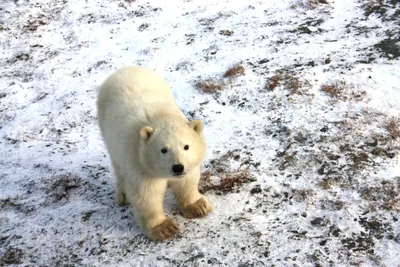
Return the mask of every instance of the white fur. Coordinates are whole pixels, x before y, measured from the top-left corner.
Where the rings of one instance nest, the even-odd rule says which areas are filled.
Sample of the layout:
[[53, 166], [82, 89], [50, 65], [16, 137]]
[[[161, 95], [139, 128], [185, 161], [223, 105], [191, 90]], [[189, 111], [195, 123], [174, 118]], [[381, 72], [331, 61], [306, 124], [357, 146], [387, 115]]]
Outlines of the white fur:
[[[116, 179], [116, 201], [120, 204], [127, 202], [131, 204], [137, 221], [146, 236], [154, 240], [163, 240], [175, 234], [174, 223], [166, 217], [163, 208], [163, 199], [168, 183], [176, 195], [179, 207], [183, 215], [190, 218], [205, 216], [212, 208], [206, 198], [198, 192], [198, 183], [200, 175], [200, 166], [205, 156], [206, 146], [202, 135], [203, 125], [200, 121], [196, 120], [189, 122], [178, 107], [170, 89], [163, 79], [154, 72], [148, 69], [140, 67], [126, 67], [116, 71], [101, 86], [97, 102], [99, 126], [111, 159]], [[177, 177], [173, 175], [172, 166], [181, 163], [184, 167], [184, 175]], [[167, 153], [160, 152], [164, 148], [168, 149]], [[190, 146], [188, 150], [183, 149], [186, 145]]]

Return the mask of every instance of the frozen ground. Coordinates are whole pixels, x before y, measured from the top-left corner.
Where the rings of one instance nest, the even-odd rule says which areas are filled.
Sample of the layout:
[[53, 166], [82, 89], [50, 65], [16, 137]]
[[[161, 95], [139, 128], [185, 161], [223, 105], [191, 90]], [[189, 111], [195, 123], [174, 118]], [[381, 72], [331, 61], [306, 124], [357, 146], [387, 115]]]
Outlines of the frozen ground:
[[[400, 266], [400, 157], [400, 8], [396, 1], [339, 0], [309, 5], [308, 1], [271, 0], [267, 1], [189, 1], [14, 0], [0, 4], [0, 130], [0, 265], [43, 266], [337, 266]], [[205, 219], [187, 220], [180, 216], [171, 195], [167, 193], [165, 209], [182, 227], [181, 235], [167, 243], [151, 243], [141, 235], [128, 207], [118, 207], [113, 200], [114, 178], [97, 125], [95, 101], [98, 87], [104, 79], [116, 69], [133, 63], [152, 68], [166, 78], [187, 117], [204, 120], [208, 152], [203, 168], [205, 173], [202, 187], [216, 209]], [[245, 69], [243, 76], [223, 78], [228, 67], [238, 62]], [[222, 90], [207, 93], [200, 90], [206, 86]]]

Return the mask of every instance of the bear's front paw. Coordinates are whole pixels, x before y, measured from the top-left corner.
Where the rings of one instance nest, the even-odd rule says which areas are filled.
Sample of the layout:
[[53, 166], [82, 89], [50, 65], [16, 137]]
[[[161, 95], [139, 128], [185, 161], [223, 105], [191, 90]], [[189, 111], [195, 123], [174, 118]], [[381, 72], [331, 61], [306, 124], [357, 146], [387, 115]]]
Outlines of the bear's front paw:
[[176, 223], [172, 220], [168, 218], [167, 218], [160, 224], [154, 227], [150, 230], [151, 239], [155, 241], [163, 241], [167, 239], [172, 237], [179, 232], [179, 228]]
[[194, 203], [189, 205], [181, 210], [183, 216], [190, 219], [195, 218], [200, 218], [205, 216], [212, 210], [212, 206], [206, 199], [202, 198], [201, 198]]

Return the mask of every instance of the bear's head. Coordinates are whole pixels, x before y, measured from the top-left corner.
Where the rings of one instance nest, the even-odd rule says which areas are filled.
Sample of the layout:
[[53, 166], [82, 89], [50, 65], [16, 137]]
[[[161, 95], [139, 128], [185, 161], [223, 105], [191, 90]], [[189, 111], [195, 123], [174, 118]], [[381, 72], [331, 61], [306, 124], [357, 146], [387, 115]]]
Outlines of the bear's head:
[[165, 121], [156, 123], [151, 126], [145, 126], [141, 128], [140, 133], [139, 158], [140, 162], [144, 168], [152, 177], [167, 178], [179, 178], [199, 167], [205, 156], [206, 150], [206, 145], [203, 136], [203, 123], [197, 119], [190, 122]]

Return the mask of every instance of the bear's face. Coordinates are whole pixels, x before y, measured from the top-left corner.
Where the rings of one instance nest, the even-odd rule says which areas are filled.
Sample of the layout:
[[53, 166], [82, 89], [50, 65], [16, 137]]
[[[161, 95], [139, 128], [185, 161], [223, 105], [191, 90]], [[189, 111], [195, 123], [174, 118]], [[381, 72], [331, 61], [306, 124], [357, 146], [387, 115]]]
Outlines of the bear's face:
[[141, 140], [139, 150], [139, 154], [140, 162], [148, 173], [153, 177], [166, 178], [180, 178], [200, 165], [205, 155], [206, 147], [202, 134], [203, 129], [203, 125], [199, 120], [195, 120], [189, 123], [178, 124], [172, 123], [165, 123], [157, 127], [144, 126], [140, 131], [140, 136]]

